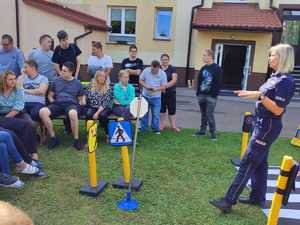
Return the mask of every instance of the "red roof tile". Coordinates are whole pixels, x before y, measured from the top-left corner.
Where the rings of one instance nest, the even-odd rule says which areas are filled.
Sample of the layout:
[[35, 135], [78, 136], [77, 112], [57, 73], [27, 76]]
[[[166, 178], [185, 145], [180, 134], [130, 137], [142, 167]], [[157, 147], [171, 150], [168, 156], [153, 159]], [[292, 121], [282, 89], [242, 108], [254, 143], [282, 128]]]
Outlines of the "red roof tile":
[[259, 31], [282, 31], [282, 24], [280, 20], [276, 14], [273, 10], [261, 10], [257, 4], [233, 3], [214, 3], [213, 8], [198, 8], [198, 9], [193, 19], [193, 28], [200, 29], [209, 29], [236, 30]]
[[23, 2], [34, 7], [45, 11], [56, 15], [65, 18], [83, 25], [90, 29], [97, 30], [107, 31], [110, 30], [110, 29], [111, 28], [106, 25], [106, 21], [89, 15], [67, 7], [65, 7], [56, 3], [49, 2], [44, 0], [23, 0]]

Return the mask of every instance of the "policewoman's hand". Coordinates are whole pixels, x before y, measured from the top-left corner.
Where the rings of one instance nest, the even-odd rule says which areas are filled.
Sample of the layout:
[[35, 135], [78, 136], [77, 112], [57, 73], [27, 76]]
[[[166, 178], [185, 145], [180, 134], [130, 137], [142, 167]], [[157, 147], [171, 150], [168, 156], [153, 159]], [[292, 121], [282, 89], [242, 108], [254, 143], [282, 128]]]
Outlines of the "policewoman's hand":
[[253, 91], [237, 90], [239, 91], [234, 91], [234, 92], [236, 95], [245, 99], [252, 99], [257, 100], [261, 94], [261, 92], [259, 91]]

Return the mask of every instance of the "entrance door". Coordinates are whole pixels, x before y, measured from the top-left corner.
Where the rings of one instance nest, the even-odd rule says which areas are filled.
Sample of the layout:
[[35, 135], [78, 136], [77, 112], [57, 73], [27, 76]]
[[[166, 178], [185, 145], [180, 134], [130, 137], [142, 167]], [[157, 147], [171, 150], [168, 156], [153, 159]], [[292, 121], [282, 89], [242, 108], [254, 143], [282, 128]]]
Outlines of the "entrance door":
[[230, 90], [235, 90], [240, 89], [247, 90], [247, 84], [248, 76], [251, 71], [250, 61], [251, 55], [251, 45], [239, 44], [229, 44], [217, 43], [215, 46], [215, 62], [222, 67], [223, 73], [223, 89]]

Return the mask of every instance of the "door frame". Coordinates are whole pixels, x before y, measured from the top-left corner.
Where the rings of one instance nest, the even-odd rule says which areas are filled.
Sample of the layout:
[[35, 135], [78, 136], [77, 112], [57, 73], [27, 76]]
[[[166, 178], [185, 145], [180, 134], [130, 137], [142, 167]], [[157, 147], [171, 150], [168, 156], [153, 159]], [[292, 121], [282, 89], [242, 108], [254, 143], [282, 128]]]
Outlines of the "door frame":
[[216, 45], [218, 44], [227, 45], [246, 46], [250, 46], [251, 48], [248, 71], [247, 80], [244, 80], [243, 89], [247, 90], [247, 85], [249, 80], [249, 76], [252, 74], [254, 59], [256, 42], [255, 41], [247, 40], [243, 41], [239, 40], [218, 39], [213, 39], [212, 42], [211, 49], [215, 50]]

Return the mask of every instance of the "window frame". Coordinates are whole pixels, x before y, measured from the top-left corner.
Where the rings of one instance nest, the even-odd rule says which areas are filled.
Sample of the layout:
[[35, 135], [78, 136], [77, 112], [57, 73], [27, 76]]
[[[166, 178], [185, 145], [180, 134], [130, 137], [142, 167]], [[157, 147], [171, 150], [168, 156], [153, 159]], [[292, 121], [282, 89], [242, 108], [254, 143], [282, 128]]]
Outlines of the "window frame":
[[[110, 27], [111, 25], [111, 10], [113, 9], [117, 9], [121, 10], [121, 33], [115, 33], [109, 32], [108, 35], [108, 40], [110, 36], [121, 37], [132, 37], [136, 38], [136, 24], [137, 20], [135, 18], [135, 34], [126, 34], [125, 32], [126, 20], [126, 10], [128, 9], [135, 10], [135, 13], [137, 13], [137, 7], [124, 6], [108, 6], [108, 18], [107, 20]], [[107, 42], [114, 43], [118, 43], [116, 42], [107, 40], [109, 41]], [[132, 44], [135, 42], [128, 42], [128, 44]]]
[[[153, 39], [155, 40], [170, 41], [172, 40], [173, 30], [173, 12], [174, 12], [172, 7], [157, 7], [155, 8], [154, 17], [154, 24]], [[172, 12], [171, 13], [170, 28], [170, 35], [168, 37], [158, 36], [156, 35], [157, 23], [157, 16], [159, 11], [163, 11], [163, 10]]]
[[247, 0], [224, 0], [224, 3], [247, 3]]

